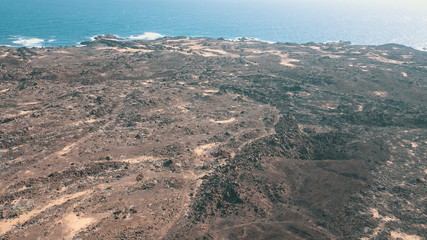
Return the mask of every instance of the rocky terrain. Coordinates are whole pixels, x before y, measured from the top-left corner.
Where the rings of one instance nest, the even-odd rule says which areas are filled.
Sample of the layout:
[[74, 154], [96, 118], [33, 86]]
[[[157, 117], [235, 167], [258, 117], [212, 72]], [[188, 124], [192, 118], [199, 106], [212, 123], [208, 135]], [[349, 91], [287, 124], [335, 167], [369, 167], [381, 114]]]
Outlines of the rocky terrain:
[[350, 45], [345, 42], [322, 44], [265, 43], [252, 41], [235, 42], [201, 38], [164, 38], [154, 41], [123, 41], [109, 34], [84, 43], [85, 47], [41, 48], [0, 48], [0, 239], [292, 239], [427, 239], [427, 54], [401, 45], [364, 46]]

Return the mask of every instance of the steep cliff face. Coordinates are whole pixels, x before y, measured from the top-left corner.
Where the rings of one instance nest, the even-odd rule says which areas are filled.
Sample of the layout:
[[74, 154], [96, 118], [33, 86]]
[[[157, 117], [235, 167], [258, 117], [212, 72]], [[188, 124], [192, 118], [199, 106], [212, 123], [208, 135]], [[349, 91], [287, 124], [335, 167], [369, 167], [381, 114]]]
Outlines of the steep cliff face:
[[86, 43], [86, 47], [34, 49], [22, 48], [0, 48], [0, 233], [3, 239], [136, 239], [298, 239], [425, 238], [427, 154], [427, 54], [400, 45], [358, 46], [339, 44], [271, 44], [256, 42], [233, 42], [209, 39], [165, 38], [154, 41], [124, 41], [108, 35]]

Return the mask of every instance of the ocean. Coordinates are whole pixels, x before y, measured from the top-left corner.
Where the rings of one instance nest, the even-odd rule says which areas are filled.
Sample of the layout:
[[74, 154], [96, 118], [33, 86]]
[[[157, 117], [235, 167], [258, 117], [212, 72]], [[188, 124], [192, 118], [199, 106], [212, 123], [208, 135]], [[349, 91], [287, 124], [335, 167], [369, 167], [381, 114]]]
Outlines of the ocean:
[[250, 37], [264, 41], [301, 43], [312, 42], [328, 42], [341, 40], [350, 41], [354, 44], [375, 45], [390, 43], [404, 44], [422, 50], [427, 50], [427, 1], [415, 0], [361, 0], [357, 1], [343, 0], [301, 0], [297, 1], [285, 0], [175, 0], [0, 0], [0, 45], [36, 47], [63, 46], [73, 46], [102, 34], [114, 34], [120, 37], [136, 39], [153, 39], [164, 36], [178, 36], [234, 39], [240, 37]]

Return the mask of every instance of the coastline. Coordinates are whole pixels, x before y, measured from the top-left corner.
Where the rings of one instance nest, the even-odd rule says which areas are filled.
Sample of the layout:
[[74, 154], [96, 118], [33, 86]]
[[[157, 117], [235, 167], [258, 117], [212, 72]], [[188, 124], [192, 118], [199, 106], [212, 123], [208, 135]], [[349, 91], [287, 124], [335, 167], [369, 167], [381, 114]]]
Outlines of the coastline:
[[[95, 41], [99, 37], [108, 36], [112, 37], [117, 40], [126, 42], [127, 41], [154, 41], [163, 38], [168, 38], [172, 39], [181, 38], [198, 39], [198, 38], [215, 40], [222, 40], [234, 42], [258, 42], [272, 44], [289, 44], [304, 45], [313, 44], [336, 45], [352, 45], [352, 42], [347, 40], [342, 40], [322, 42], [318, 42], [312, 41], [303, 43], [289, 42], [284, 41], [282, 42], [278, 42], [252, 37], [241, 37], [227, 38], [219, 37], [221, 38], [199, 37], [173, 36], [168, 36], [153, 32], [146, 32], [140, 35], [133, 35], [125, 37], [113, 34], [104, 34], [96, 35], [86, 38], [90, 41], [84, 41], [78, 42], [74, 45], [67, 45], [61, 46], [49, 45], [57, 40], [53, 39], [28, 38], [22, 37], [16, 37], [17, 40], [11, 42], [16, 44], [14, 45], [7, 44], [5, 45], [0, 45], [0, 47], [8, 47], [17, 48], [21, 47], [36, 48], [53, 48], [76, 47], [83, 47], [82, 43], [86, 42]], [[427, 51], [427, 47], [418, 47], [406, 45], [405, 44], [389, 42], [390, 43], [374, 44], [353, 44], [360, 46], [369, 46], [376, 47], [374, 46], [395, 45], [402, 46], [425, 52]]]

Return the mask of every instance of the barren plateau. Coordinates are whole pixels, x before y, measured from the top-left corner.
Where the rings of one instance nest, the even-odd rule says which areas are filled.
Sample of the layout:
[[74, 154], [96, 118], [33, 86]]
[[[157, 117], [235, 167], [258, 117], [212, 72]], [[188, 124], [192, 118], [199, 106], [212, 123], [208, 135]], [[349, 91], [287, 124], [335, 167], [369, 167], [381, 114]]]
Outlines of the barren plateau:
[[344, 42], [327, 44], [266, 43], [251, 41], [235, 42], [202, 38], [164, 38], [153, 41], [123, 41], [113, 36], [107, 35], [82, 43], [84, 47], [38, 48], [14, 48], [0, 47], [0, 239], [8, 240], [29, 239], [397, 239], [427, 239], [427, 53], [399, 45], [366, 46], [350, 45]]

